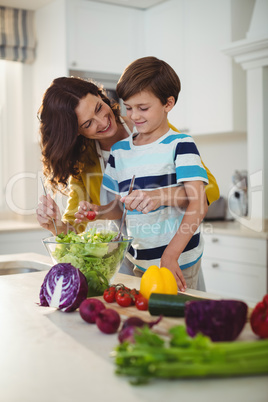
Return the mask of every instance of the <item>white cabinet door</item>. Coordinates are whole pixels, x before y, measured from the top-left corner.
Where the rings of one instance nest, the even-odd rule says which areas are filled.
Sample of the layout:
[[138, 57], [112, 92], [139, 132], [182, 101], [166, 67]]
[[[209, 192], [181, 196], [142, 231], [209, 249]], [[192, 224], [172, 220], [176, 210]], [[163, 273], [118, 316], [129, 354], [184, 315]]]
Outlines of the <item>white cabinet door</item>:
[[232, 236], [222, 235], [207, 235], [203, 235], [205, 241], [204, 252], [203, 256], [206, 257], [215, 259], [226, 260], [248, 264], [265, 266], [267, 262], [267, 257], [266, 253], [267, 245], [267, 241], [264, 239], [259, 239], [243, 237]]
[[249, 19], [249, 10], [253, 11], [250, 3], [254, 4], [254, 0], [245, 2], [236, 0], [235, 8], [232, 0], [170, 0], [154, 7], [143, 10], [103, 3], [67, 0], [67, 23], [68, 63], [69, 69], [121, 74], [124, 68], [136, 58], [152, 55], [165, 60], [175, 69], [182, 81], [182, 89], [177, 105], [170, 114], [170, 121], [179, 129], [192, 135], [226, 133], [246, 133], [246, 74], [239, 65], [234, 63], [222, 50], [234, 40], [243, 39], [246, 35]]
[[240, 66], [234, 64], [231, 58], [225, 55], [221, 50], [227, 44], [232, 42], [233, 25], [242, 24], [243, 12], [239, 18], [232, 15], [232, 0], [186, 0], [185, 5], [185, 33], [186, 67], [187, 75], [184, 87], [187, 95], [188, 122], [190, 134], [226, 133], [231, 132], [246, 132], [246, 74]]
[[216, 234], [212, 235], [203, 234], [205, 242], [203, 258], [202, 259], [202, 266], [207, 292], [221, 295], [226, 298], [241, 299], [253, 304], [261, 300], [268, 290], [267, 283], [267, 239], [260, 239]]
[[[235, 6], [233, 0], [172, 0], [147, 12], [153, 16], [149, 21], [152, 25], [164, 15], [156, 37], [158, 42], [156, 47], [155, 30], [151, 30], [151, 26], [147, 27], [147, 44], [154, 43], [154, 51], [157, 47], [157, 55], [166, 57], [166, 61], [170, 62], [182, 80], [182, 89], [177, 106], [170, 114], [170, 121], [182, 131], [187, 132], [192, 135], [236, 133], [246, 133], [246, 72], [228, 56], [224, 54], [223, 49], [234, 40], [243, 39], [246, 35], [249, 18], [248, 13], [252, 11], [251, 3], [254, 4], [254, 0], [247, 2], [237, 0]], [[170, 15], [167, 19], [167, 6]], [[164, 45], [160, 38], [165, 38]]]
[[216, 259], [204, 258], [202, 261], [202, 268], [207, 292], [221, 295], [226, 298], [240, 299], [254, 304], [261, 300], [267, 292], [267, 272], [266, 267], [261, 267], [256, 265], [252, 265]]
[[67, 3], [67, 15], [68, 59], [69, 69], [102, 72], [116, 73], [121, 74], [126, 66], [135, 59], [143, 55], [143, 20], [144, 16], [143, 11], [126, 7], [83, 1], [69, 1]]

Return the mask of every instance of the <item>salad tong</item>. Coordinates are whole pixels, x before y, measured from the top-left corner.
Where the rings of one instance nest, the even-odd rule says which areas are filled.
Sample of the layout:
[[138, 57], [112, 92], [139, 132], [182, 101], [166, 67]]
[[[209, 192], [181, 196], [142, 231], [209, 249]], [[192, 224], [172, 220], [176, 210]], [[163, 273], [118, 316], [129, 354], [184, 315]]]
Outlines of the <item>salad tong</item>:
[[[127, 211], [125, 207], [124, 206], [124, 210], [121, 221], [118, 233], [117, 234], [111, 241], [112, 242], [121, 241], [123, 239], [122, 232], [123, 227], [125, 222]], [[135, 176], [136, 175], [133, 175], [128, 192], [128, 196], [132, 191], [134, 186]]]
[[[40, 177], [41, 182], [42, 184], [44, 195], [47, 196], [47, 192], [45, 187], [44, 184], [42, 177]], [[56, 223], [55, 225], [55, 220], [52, 218], [51, 218], [53, 223], [56, 235], [56, 236], [58, 235], [57, 230]]]

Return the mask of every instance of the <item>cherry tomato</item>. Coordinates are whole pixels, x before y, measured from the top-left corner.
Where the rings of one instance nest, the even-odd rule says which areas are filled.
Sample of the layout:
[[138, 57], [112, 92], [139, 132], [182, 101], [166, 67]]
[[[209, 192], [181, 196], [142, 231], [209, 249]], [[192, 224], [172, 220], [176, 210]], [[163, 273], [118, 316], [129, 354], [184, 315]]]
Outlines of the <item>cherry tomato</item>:
[[132, 295], [132, 303], [130, 304], [135, 305], [135, 302], [137, 298], [139, 295], [139, 291], [134, 288], [130, 290], [130, 294]]
[[116, 293], [118, 293], [122, 291], [124, 291], [128, 293], [129, 293], [130, 290], [122, 284], [118, 284], [114, 287], [116, 288]]
[[144, 296], [140, 295], [139, 295], [135, 301], [135, 306], [136, 304], [137, 309], [142, 310], [148, 310], [148, 301]]
[[108, 288], [104, 291], [103, 296], [104, 300], [109, 303], [115, 302], [115, 299], [116, 291], [115, 287], [112, 287], [112, 286]]
[[120, 306], [125, 307], [129, 307], [131, 304], [132, 298], [129, 292], [128, 292], [124, 290], [120, 290], [116, 292], [116, 296], [115, 297], [116, 301]]
[[86, 218], [91, 221], [92, 220], [94, 220], [96, 216], [96, 212], [91, 210], [87, 212]]

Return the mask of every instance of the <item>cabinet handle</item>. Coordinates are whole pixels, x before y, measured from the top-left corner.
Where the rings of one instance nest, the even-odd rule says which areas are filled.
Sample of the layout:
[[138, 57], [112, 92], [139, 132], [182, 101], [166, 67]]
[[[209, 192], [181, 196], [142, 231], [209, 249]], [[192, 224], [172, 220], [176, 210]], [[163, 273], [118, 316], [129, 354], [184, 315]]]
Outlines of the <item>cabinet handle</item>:
[[219, 239], [214, 237], [213, 239], [212, 237], [212, 243], [215, 243], [219, 241]]
[[219, 264], [217, 263], [212, 263], [212, 268], [218, 268], [219, 266]]

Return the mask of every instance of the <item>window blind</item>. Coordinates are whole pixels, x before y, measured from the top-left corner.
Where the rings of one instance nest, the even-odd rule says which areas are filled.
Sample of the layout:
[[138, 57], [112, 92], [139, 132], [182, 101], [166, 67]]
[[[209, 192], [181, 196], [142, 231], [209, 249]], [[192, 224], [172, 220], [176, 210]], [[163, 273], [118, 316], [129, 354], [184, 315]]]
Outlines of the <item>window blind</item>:
[[28, 10], [18, 9], [0, 6], [0, 59], [14, 61], [18, 61], [24, 63], [31, 63], [34, 61], [35, 57], [36, 37], [34, 21], [34, 11]]

